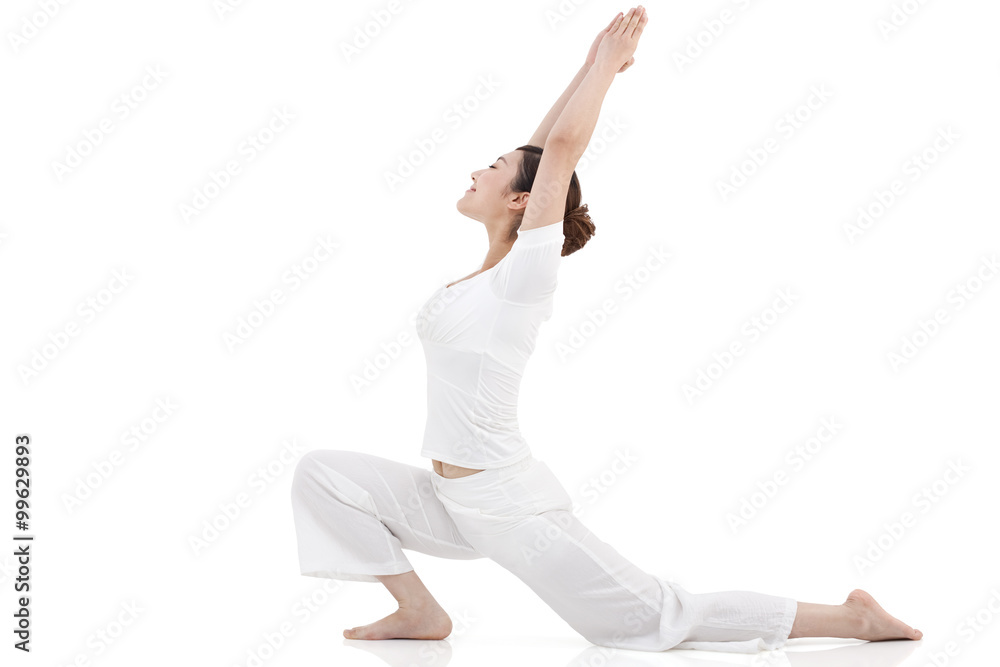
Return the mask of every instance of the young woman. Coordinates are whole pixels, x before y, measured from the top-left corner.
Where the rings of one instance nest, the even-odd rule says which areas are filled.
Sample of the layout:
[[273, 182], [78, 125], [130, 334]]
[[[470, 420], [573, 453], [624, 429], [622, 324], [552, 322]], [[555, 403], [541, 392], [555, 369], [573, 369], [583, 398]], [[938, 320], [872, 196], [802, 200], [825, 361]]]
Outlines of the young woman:
[[743, 591], [696, 594], [644, 572], [588, 530], [572, 513], [572, 500], [546, 464], [534, 458], [519, 431], [516, 408], [521, 375], [534, 348], [539, 326], [551, 316], [560, 258], [581, 248], [596, 230], [582, 201], [575, 167], [590, 141], [604, 97], [616, 74], [626, 71], [648, 18], [642, 6], [616, 16], [594, 41], [585, 63], [527, 144], [499, 157], [490, 167], [472, 172], [472, 185], [456, 205], [461, 213], [483, 223], [490, 243], [482, 269], [437, 290], [419, 312], [416, 328], [425, 353], [428, 372], [428, 415], [421, 454], [432, 460], [433, 471], [360, 452], [318, 449], [303, 456], [294, 472], [292, 503], [302, 575], [383, 583], [398, 602], [399, 609], [381, 620], [343, 631], [346, 639], [443, 639], [452, 632], [451, 620], [413, 570], [402, 548], [453, 559], [490, 558], [522, 580], [583, 637], [596, 645], [654, 651], [678, 647], [751, 652], [781, 647], [789, 637], [823, 636], [868, 639], [920, 639], [921, 633], [887, 614], [865, 591], [855, 589], [841, 606], [804, 603], [788, 598]]

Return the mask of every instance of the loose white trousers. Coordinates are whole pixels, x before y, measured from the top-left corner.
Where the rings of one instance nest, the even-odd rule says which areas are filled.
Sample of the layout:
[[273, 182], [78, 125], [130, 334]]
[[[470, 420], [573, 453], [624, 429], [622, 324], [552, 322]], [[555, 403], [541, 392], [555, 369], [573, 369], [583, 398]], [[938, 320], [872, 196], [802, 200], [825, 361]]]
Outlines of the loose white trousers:
[[450, 559], [490, 558], [518, 577], [578, 633], [595, 645], [649, 651], [683, 648], [751, 653], [782, 647], [790, 633], [798, 605], [794, 599], [744, 591], [693, 594], [674, 583], [646, 573], [591, 533], [572, 512], [572, 500], [546, 464], [530, 455], [516, 463], [451, 480], [433, 471], [360, 452], [316, 449], [301, 457], [294, 474], [291, 497], [301, 575], [377, 583], [376, 575], [397, 574], [413, 570], [403, 548]]

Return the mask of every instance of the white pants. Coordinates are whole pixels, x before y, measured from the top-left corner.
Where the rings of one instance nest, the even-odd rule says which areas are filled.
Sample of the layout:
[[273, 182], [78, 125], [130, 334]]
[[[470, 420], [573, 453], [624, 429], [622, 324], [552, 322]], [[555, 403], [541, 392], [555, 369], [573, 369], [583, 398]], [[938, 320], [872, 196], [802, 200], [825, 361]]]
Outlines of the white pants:
[[783, 646], [790, 632], [798, 605], [794, 599], [744, 591], [695, 594], [643, 571], [589, 531], [572, 512], [572, 500], [546, 464], [530, 456], [515, 464], [448, 480], [434, 471], [355, 451], [315, 450], [303, 455], [295, 470], [291, 496], [301, 575], [377, 583], [376, 575], [404, 573], [413, 569], [402, 549], [453, 559], [491, 558], [519, 578], [586, 640], [601, 646], [652, 651], [685, 648], [751, 653]]

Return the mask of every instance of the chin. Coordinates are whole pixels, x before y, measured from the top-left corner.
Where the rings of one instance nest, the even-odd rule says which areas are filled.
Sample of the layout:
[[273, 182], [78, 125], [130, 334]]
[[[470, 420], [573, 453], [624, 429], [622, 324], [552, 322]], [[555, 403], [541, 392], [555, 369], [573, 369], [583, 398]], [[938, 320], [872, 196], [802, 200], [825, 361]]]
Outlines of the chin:
[[473, 217], [469, 215], [467, 207], [464, 202], [464, 197], [457, 200], [456, 204], [456, 208], [459, 212], [468, 217]]

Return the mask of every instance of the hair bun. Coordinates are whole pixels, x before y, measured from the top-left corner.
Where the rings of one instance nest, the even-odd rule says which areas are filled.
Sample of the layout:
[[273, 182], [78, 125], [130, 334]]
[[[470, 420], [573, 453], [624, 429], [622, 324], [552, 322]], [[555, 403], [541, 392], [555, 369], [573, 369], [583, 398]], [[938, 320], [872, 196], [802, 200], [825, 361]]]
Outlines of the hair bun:
[[596, 228], [588, 212], [588, 204], [582, 204], [566, 212], [564, 219], [564, 232], [565, 240], [561, 255], [566, 256], [582, 248], [586, 243], [596, 232]]

